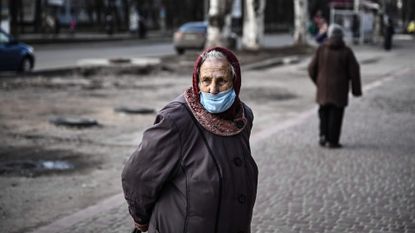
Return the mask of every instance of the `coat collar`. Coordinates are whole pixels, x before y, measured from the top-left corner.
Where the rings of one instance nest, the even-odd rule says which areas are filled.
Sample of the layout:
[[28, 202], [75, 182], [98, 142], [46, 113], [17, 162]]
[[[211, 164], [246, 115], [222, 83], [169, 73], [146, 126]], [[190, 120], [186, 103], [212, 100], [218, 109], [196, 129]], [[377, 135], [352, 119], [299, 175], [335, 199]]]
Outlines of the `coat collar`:
[[219, 115], [210, 113], [206, 111], [200, 103], [198, 97], [193, 93], [193, 88], [190, 88], [185, 91], [184, 96], [186, 102], [192, 113], [195, 118], [203, 128], [212, 133], [221, 136], [232, 136], [238, 134], [244, 130], [247, 124], [247, 118], [246, 120], [243, 104], [239, 102], [240, 105], [239, 110], [235, 115], [233, 119], [225, 119]]

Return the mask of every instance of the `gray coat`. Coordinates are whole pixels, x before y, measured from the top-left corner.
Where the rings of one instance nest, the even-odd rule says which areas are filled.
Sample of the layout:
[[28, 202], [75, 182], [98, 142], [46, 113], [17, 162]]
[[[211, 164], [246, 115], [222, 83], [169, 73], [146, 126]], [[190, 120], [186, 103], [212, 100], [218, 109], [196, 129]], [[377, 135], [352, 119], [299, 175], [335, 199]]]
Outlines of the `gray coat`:
[[[139, 223], [149, 223], [149, 233], [222, 233], [239, 232], [249, 233], [252, 216], [252, 212], [256, 196], [258, 169], [251, 155], [249, 140], [253, 118], [252, 111], [244, 104], [244, 109], [248, 124], [242, 132], [233, 136], [218, 136], [196, 126], [193, 116], [188, 110], [183, 96], [181, 96], [160, 111], [153, 126], [144, 132], [143, 139], [139, 147], [132, 155], [126, 164], [122, 174], [122, 183], [126, 199], [129, 205], [129, 210], [135, 221]], [[199, 129], [201, 129], [210, 147], [212, 155], [209, 151]]]

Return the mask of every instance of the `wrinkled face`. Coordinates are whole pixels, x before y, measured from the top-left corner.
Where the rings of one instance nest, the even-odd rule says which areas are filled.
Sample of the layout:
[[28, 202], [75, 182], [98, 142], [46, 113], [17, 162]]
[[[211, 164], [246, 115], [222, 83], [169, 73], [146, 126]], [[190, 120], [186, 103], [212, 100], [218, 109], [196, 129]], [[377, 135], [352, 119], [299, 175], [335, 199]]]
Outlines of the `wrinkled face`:
[[226, 60], [220, 59], [206, 59], [200, 68], [199, 79], [199, 87], [200, 91], [208, 93], [215, 94], [225, 91], [233, 87], [233, 79], [232, 75], [230, 71], [230, 64]]

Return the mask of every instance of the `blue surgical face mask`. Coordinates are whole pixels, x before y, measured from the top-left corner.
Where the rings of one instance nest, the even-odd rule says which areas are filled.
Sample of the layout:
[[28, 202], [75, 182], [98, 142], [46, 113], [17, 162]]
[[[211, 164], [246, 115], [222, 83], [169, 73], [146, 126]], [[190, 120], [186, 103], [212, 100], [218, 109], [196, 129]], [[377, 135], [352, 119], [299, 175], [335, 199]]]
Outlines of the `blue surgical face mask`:
[[200, 92], [200, 102], [207, 111], [211, 113], [220, 113], [225, 111], [229, 109], [232, 105], [236, 97], [236, 94], [233, 88], [230, 89], [222, 92], [220, 92], [217, 94], [212, 94], [204, 92]]

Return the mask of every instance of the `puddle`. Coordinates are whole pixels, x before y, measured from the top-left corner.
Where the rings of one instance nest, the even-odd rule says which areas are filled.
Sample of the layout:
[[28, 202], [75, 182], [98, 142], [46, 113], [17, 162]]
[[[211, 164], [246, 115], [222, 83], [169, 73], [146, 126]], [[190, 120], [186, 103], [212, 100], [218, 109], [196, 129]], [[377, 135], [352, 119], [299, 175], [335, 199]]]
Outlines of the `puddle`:
[[62, 175], [77, 172], [82, 172], [92, 168], [91, 164], [98, 165], [99, 163], [92, 161], [88, 155], [62, 150], [45, 150], [29, 148], [0, 148], [0, 176], [14, 176], [33, 177], [49, 175]]
[[151, 114], [155, 113], [155, 110], [151, 108], [142, 107], [138, 107], [120, 106], [122, 107], [118, 107], [114, 108], [114, 111], [117, 112], [128, 114]]
[[129, 64], [131, 63], [131, 59], [123, 58], [115, 58], [113, 59], [109, 59], [109, 63], [116, 64]]
[[73, 170], [77, 167], [69, 161], [50, 161], [52, 160], [44, 161], [37, 161], [23, 160], [21, 161], [16, 161], [0, 162], [0, 175], [15, 175], [30, 176], [30, 177], [44, 174], [61, 172]]
[[49, 122], [57, 126], [63, 126], [75, 128], [86, 128], [90, 127], [99, 126], [99, 125], [98, 121], [92, 118], [81, 117], [75, 116], [55, 116], [49, 118]]
[[63, 161], [41, 161], [39, 162], [41, 169], [52, 170], [68, 170], [76, 168], [74, 167], [76, 166], [70, 163], [71, 162]]

